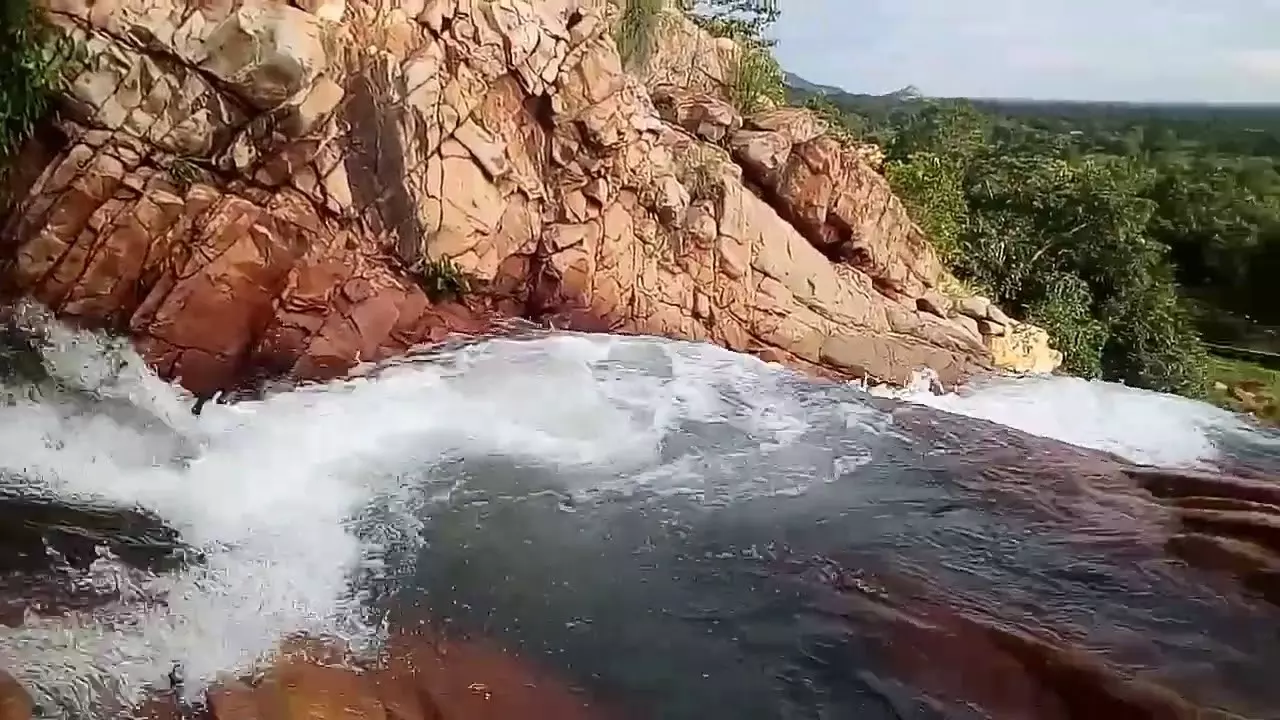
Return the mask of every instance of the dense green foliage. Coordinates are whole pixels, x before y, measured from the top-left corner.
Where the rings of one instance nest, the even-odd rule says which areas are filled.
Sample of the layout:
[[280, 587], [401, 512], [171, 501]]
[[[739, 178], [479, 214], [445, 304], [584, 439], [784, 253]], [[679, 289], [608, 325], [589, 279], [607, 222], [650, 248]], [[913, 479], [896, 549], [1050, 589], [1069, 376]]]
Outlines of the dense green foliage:
[[[958, 277], [990, 294], [993, 299], [1050, 330], [1066, 357], [1066, 370], [1149, 388], [1193, 395], [1203, 394], [1206, 356], [1198, 330], [1212, 330], [1217, 341], [1239, 341], [1240, 330], [1261, 322], [1280, 323], [1280, 292], [1271, 286], [1280, 271], [1280, 108], [1140, 106], [1110, 104], [927, 100], [906, 91], [887, 96], [821, 95], [795, 90], [791, 101], [808, 103], [849, 136], [881, 144], [887, 152], [886, 176]], [[1238, 320], [1228, 333], [1222, 317]]]
[[30, 0], [6, 0], [0, 7], [0, 158], [7, 157], [34, 131], [36, 124], [48, 111], [51, 97], [50, 90], [57, 84], [66, 48], [55, 40], [42, 24]]

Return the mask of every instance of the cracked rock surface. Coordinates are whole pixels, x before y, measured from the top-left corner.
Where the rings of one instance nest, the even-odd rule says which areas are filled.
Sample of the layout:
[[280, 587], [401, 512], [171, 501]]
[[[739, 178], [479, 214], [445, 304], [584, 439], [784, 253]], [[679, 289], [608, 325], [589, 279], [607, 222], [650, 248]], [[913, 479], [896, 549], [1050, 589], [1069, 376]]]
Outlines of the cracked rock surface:
[[[609, 30], [617, 10], [603, 0], [274, 0], [44, 0], [52, 18], [84, 50], [58, 121], [24, 149], [16, 178], [19, 198], [0, 236], [0, 277], [9, 293], [30, 295], [78, 324], [129, 332], [160, 373], [202, 393], [272, 376], [322, 380], [452, 334], [486, 332], [504, 315], [554, 321], [557, 327], [646, 333], [711, 342], [824, 375], [906, 382], [914, 369], [932, 367], [947, 385], [992, 366], [992, 352], [973, 324], [926, 301], [943, 270], [923, 236], [862, 152], [836, 143], [805, 111], [779, 108], [745, 120], [704, 88], [680, 88], [678, 71], [625, 74]], [[441, 266], [466, 276], [469, 289], [454, 300], [431, 299], [423, 289]]]

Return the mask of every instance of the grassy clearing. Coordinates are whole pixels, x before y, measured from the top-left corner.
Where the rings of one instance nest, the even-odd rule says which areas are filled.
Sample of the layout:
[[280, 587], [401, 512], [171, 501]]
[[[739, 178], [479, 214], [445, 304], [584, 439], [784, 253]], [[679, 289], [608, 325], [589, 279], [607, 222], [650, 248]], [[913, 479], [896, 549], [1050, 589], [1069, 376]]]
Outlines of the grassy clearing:
[[1210, 355], [1208, 371], [1208, 398], [1217, 405], [1234, 411], [1250, 413], [1270, 423], [1280, 423], [1280, 372], [1248, 361]]

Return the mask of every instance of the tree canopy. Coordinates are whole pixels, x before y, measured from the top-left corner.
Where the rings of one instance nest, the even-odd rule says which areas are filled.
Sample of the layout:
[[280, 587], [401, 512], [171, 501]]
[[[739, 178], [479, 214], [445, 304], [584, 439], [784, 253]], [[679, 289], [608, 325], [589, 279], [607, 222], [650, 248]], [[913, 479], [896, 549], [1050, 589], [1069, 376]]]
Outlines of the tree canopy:
[[[1280, 108], [1151, 107], [1111, 104], [972, 101], [895, 96], [817, 95], [794, 91], [791, 99], [819, 110], [845, 134], [886, 148], [886, 177], [957, 276], [1051, 332], [1064, 355], [1067, 371], [1159, 390], [1201, 395], [1206, 354], [1199, 333], [1210, 332], [1220, 341], [1240, 341], [1241, 329], [1260, 322], [1280, 323], [1280, 303], [1271, 281], [1280, 270]], [[1242, 318], [1229, 333], [1213, 318]]]

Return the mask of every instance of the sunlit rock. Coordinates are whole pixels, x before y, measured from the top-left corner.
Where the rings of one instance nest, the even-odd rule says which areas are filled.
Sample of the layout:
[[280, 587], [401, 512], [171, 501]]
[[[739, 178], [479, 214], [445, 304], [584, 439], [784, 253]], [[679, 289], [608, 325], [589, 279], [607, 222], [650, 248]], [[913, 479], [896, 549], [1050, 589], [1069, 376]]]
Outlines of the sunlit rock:
[[1002, 370], [1019, 373], [1043, 374], [1052, 373], [1060, 367], [1063, 361], [1062, 353], [1051, 346], [1051, 339], [1044, 329], [1030, 324], [1014, 322], [1001, 333], [983, 333], [983, 341], [991, 353], [994, 364]]
[[0, 269], [9, 290], [32, 295], [67, 319], [132, 335], [153, 366], [201, 395], [274, 377], [321, 380], [454, 334], [491, 332], [496, 317], [518, 315], [570, 328], [648, 333], [715, 343], [819, 374], [905, 383], [916, 367], [934, 367], [948, 386], [992, 367], [991, 353], [976, 336], [917, 302], [937, 286], [942, 264], [864, 151], [828, 135], [825, 124], [806, 109], [776, 108], [742, 121], [724, 99], [735, 50], [669, 10], [658, 30], [659, 51], [628, 75], [611, 36], [614, 8], [597, 0], [410, 3], [400, 8], [365, 0], [285, 3], [246, 0], [212, 3], [122, 0], [112, 13], [83, 0], [47, 0], [60, 27], [86, 52], [66, 94], [63, 120], [24, 150], [20, 163], [25, 197], [6, 224]]

